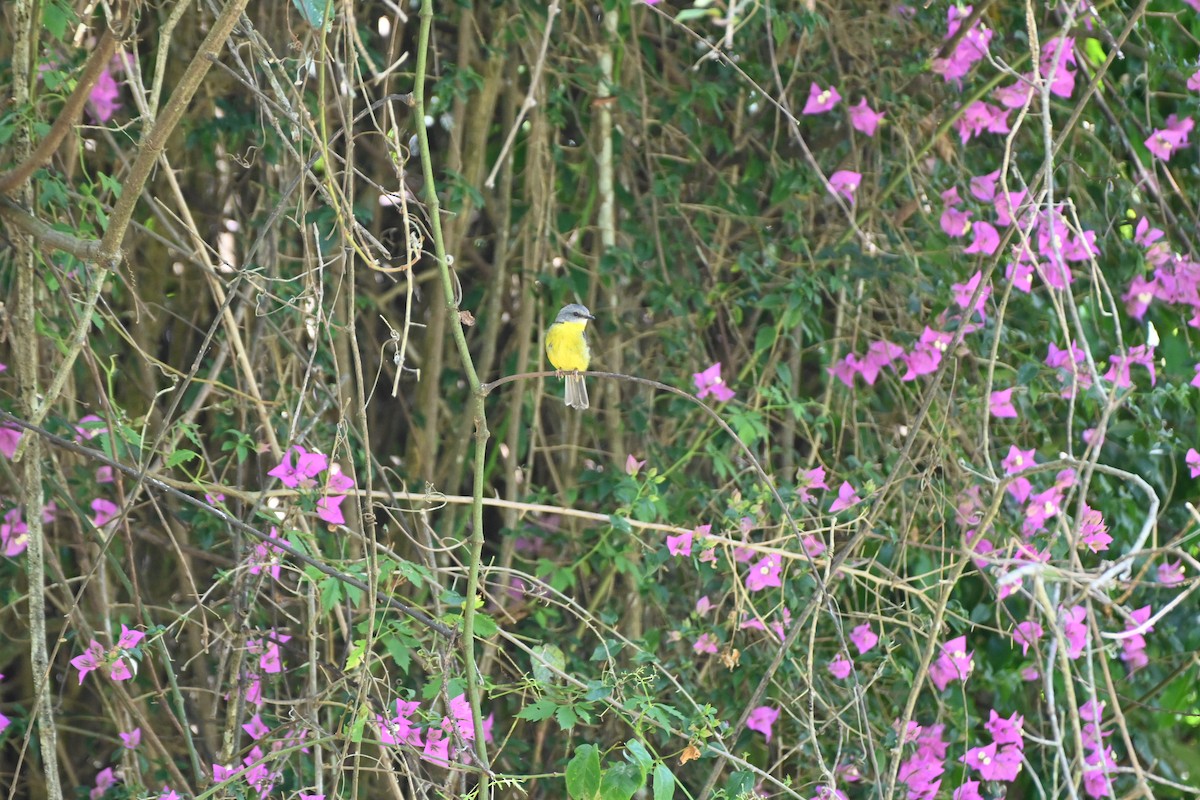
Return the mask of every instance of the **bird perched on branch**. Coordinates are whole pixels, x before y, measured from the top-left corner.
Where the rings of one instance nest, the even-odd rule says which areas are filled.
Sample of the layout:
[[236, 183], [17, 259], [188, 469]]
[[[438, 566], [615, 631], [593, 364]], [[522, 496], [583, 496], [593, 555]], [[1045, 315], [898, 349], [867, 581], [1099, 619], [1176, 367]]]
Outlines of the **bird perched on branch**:
[[580, 304], [572, 303], [563, 307], [548, 330], [546, 337], [546, 350], [549, 361], [559, 376], [565, 378], [565, 402], [567, 406], [583, 410], [589, 407], [587, 390], [582, 372], [587, 371], [590, 361], [590, 350], [585, 333], [587, 322], [595, 319], [586, 307]]

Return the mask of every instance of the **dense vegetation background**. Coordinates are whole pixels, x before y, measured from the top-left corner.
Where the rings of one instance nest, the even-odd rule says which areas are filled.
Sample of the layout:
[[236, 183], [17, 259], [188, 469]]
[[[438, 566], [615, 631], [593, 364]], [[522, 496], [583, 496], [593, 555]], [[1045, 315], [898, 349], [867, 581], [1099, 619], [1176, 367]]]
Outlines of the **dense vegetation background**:
[[[0, 455], [0, 787], [5, 797], [178, 798], [625, 797], [979, 798], [1190, 797], [1200, 792], [1197, 453], [1200, 185], [1193, 119], [1200, 107], [1200, 2], [741, 2], [247, 3], [14, 1], [5, 5], [0, 133]], [[571, 301], [593, 310], [591, 410], [568, 409], [542, 352], [546, 326]]]

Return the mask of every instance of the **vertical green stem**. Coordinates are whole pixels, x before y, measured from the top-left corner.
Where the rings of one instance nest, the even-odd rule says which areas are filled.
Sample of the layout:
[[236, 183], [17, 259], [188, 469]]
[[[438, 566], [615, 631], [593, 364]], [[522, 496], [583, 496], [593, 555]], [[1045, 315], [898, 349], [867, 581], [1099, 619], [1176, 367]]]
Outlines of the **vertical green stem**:
[[489, 798], [489, 760], [483, 734], [480, 679], [475, 656], [474, 630], [483, 536], [482, 496], [487, 440], [489, 436], [481, 387], [466, 341], [446, 252], [428, 137], [424, 121], [426, 117], [425, 84], [427, 73], [429, 41], [433, 15], [433, 0], [423, 0], [420, 15], [420, 25], [413, 93], [416, 128], [425, 183], [425, 197], [437, 266], [449, 315], [450, 329], [474, 398], [472, 405], [476, 440], [473, 488], [472, 522], [467, 594], [463, 610], [463, 648], [467, 685], [475, 732], [475, 754], [481, 770], [478, 797]]

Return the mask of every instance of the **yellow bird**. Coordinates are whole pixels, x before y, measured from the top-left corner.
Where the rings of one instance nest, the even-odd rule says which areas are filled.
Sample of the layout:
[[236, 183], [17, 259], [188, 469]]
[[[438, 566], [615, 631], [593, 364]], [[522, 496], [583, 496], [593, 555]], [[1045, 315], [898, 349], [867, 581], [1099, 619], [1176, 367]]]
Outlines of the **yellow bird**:
[[590, 350], [585, 334], [588, 320], [595, 320], [587, 308], [580, 304], [571, 303], [563, 307], [546, 333], [546, 350], [549, 361], [560, 377], [565, 377], [565, 402], [566, 406], [584, 410], [590, 406], [583, 374], [578, 374], [587, 370], [590, 363]]

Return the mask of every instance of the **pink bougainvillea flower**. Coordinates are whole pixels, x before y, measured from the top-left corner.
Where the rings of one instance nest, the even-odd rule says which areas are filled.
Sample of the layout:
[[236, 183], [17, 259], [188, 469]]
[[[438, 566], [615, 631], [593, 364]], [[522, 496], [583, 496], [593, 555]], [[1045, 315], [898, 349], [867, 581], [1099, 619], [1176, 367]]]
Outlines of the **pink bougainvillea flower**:
[[[90, 115], [99, 123], [107, 123], [122, 106], [118, 101], [119, 93], [119, 86], [111, 70], [106, 67], [100, 74], [89, 95], [87, 105]], [[115, 59], [115, 63], [120, 63], [119, 59]]]
[[1156, 294], [1157, 283], [1154, 277], [1147, 277], [1138, 275], [1132, 279], [1126, 293], [1122, 296], [1129, 314], [1135, 319], [1142, 320]]
[[965, 107], [955, 123], [961, 142], [965, 144], [985, 132], [1001, 134], [1006, 134], [1010, 132], [1008, 121], [1009, 110], [977, 99]]
[[28, 545], [28, 525], [24, 522], [21, 507], [15, 507], [6, 512], [0, 525], [0, 551], [5, 557], [14, 558], [24, 552]]
[[1019, 750], [1023, 750], [1023, 729], [1024, 717], [1016, 712], [1006, 718], [999, 715], [993, 708], [989, 710], [989, 720], [984, 726], [992, 735], [994, 743], [1001, 746], [1008, 745], [1013, 745]]
[[813, 115], [827, 112], [834, 108], [842, 98], [835, 88], [822, 89], [814, 81], [810, 87], [810, 93], [802, 111], [802, 115]]
[[860, 173], [848, 170], [838, 170], [829, 177], [829, 187], [835, 193], [841, 195], [851, 202], [855, 200], [855, 193], [860, 184], [862, 176]]
[[853, 629], [849, 637], [851, 642], [862, 656], [875, 647], [879, 638], [873, 631], [869, 623], [865, 623], [857, 626]]
[[673, 536], [667, 536], [666, 540], [669, 553], [674, 556], [681, 556], [686, 557], [691, 555], [694, 535], [693, 531]]
[[106, 656], [103, 646], [93, 639], [86, 650], [80, 655], [70, 660], [71, 665], [77, 669], [79, 673], [78, 679], [80, 685], [89, 672], [97, 670], [104, 663]]
[[625, 465], [626, 474], [632, 477], [636, 476], [642, 467], [646, 464], [645, 460], [638, 461], [632, 454], [628, 454]]
[[1013, 388], [1009, 388], [1004, 390], [995, 391], [990, 394], [989, 405], [990, 413], [997, 418], [1017, 418], [1018, 414], [1012, 402], [1012, 396]]
[[980, 781], [966, 781], [955, 789], [951, 800], [984, 800], [979, 790]]
[[777, 554], [769, 554], [760, 560], [751, 567], [745, 578], [745, 585], [748, 591], [755, 592], [771, 587], [782, 587], [782, 582], [781, 578], [782, 560]]
[[807, 534], [802, 537], [800, 542], [801, 550], [809, 557], [815, 558], [821, 555], [826, 549], [826, 545], [819, 537], [814, 534]]
[[973, 652], [965, 651], [966, 637], [960, 636], [943, 644], [939, 656], [930, 666], [929, 675], [931, 681], [939, 691], [944, 690], [952, 680], [965, 681], [973, 669]]
[[826, 370], [835, 377], [847, 386], [853, 388], [854, 382], [854, 377], [861, 372], [861, 366], [858, 358], [854, 353], [849, 353]]
[[302, 485], [309, 486], [314, 484], [313, 478], [329, 467], [328, 458], [320, 453], [307, 451], [303, 446], [295, 445], [288, 449], [283, 461], [267, 473], [279, 479], [281, 483], [290, 488], [296, 488]]
[[1067, 98], [1073, 94], [1075, 84], [1076, 72], [1074, 68], [1077, 62], [1074, 52], [1073, 40], [1063, 37], [1051, 38], [1043, 44], [1040, 73], [1043, 77], [1051, 79], [1050, 92], [1058, 97]]
[[714, 607], [707, 594], [698, 600], [695, 606], [695, 612], [702, 616], [708, 613]]
[[73, 426], [77, 434], [76, 438], [79, 442], [90, 440], [97, 436], [109, 432], [103, 420], [99, 417], [95, 415], [87, 415], [79, 419], [78, 423]]
[[388, 720], [377, 714], [376, 719], [380, 729], [380, 741], [385, 744], [394, 745], [407, 745], [421, 748], [423, 744], [420, 729], [409, 719], [419, 708], [419, 702], [397, 699], [395, 703], [397, 714]]
[[2, 455], [7, 459], [11, 460], [17, 448], [22, 432], [9, 426], [0, 426], [0, 455]]
[[1036, 465], [1035, 458], [1036, 450], [1032, 448], [1028, 450], [1022, 450], [1011, 444], [1008, 454], [1002, 461], [1001, 464], [1005, 471], [1005, 475], [1012, 475]]
[[911, 381], [922, 375], [931, 374], [936, 371], [953, 337], [952, 333], [936, 331], [926, 326], [920, 338], [910, 353], [901, 357], [907, 368], [905, 374], [901, 376], [901, 380], [906, 382]]
[[1036, 647], [1037, 643], [1044, 634], [1043, 627], [1036, 621], [1030, 620], [1018, 623], [1014, 630], [1013, 637], [1015, 642], [1021, 645], [1022, 651], [1022, 655], [1027, 655], [1028, 650], [1031, 646]]
[[857, 494], [856, 490], [848, 481], [844, 481], [839, 488], [837, 499], [833, 501], [829, 509], [829, 513], [835, 513], [851, 507], [862, 501]]
[[799, 475], [796, 489], [798, 498], [802, 502], [810, 502], [815, 499], [809, 490], [818, 489], [828, 489], [826, 482], [826, 472], [823, 466], [818, 466]]
[[702, 372], [693, 374], [693, 378], [697, 389], [696, 398], [703, 399], [711, 393], [717, 401], [725, 402], [733, 398], [735, 393], [726, 386], [721, 376], [721, 362], [717, 362]]
[[996, 228], [989, 223], [981, 221], [972, 225], [974, 237], [970, 245], [963, 250], [964, 254], [972, 254], [977, 253], [985, 255], [993, 255], [1000, 245], [1000, 238]]
[[1157, 572], [1158, 582], [1165, 586], [1173, 586], [1182, 582], [1184, 578], [1184, 571], [1181, 560], [1177, 560], [1173, 562], [1165, 562], [1158, 565]]
[[773, 727], [781, 712], [776, 708], [764, 705], [752, 710], [747, 718], [746, 727], [752, 730], [763, 734], [769, 744], [773, 734]]
[[[986, 57], [993, 32], [977, 22], [959, 39], [953, 51], [944, 58], [934, 59], [931, 64], [931, 71], [942, 76], [945, 81], [960, 84], [973, 65]], [[958, 33], [963, 21], [972, 15], [972, 6], [951, 5], [948, 12], [948, 28], [944, 39], [948, 40], [954, 38]]]
[[990, 173], [983, 175], [972, 177], [969, 182], [969, 189], [972, 196], [984, 203], [992, 203], [995, 197], [996, 191], [996, 184], [1000, 174], [1000, 170], [998, 169]]
[[876, 112], [867, 104], [867, 100], [863, 98], [858, 105], [849, 108], [848, 113], [852, 127], [870, 137], [874, 136], [878, 126], [884, 116], [882, 112]]
[[1027, 193], [1026, 189], [1020, 191], [998, 192], [992, 204], [996, 214], [995, 223], [1001, 227], [1007, 227], [1012, 223], [1014, 216], [1025, 200]]
[[1033, 275], [1035, 271], [1033, 265], [1024, 261], [1012, 261], [1007, 264], [1006, 268], [1005, 277], [1012, 283], [1013, 287], [1022, 292], [1028, 294], [1032, 292]]
[[860, 373], [867, 385], [874, 385], [878, 375], [884, 367], [893, 365], [895, 361], [904, 354], [904, 349], [900, 346], [886, 340], [880, 340], [870, 343], [867, 353], [860, 362]]
[[1095, 554], [1107, 550], [1112, 538], [1107, 531], [1107, 527], [1100, 512], [1084, 503], [1079, 522], [1079, 547], [1085, 547]]
[[1185, 462], [1189, 469], [1190, 477], [1193, 478], [1200, 477], [1200, 453], [1194, 448], [1189, 448], [1185, 458]]
[[259, 714], [254, 714], [251, 718], [249, 722], [242, 725], [243, 730], [254, 740], [259, 740], [269, 734], [271, 729], [264, 723]]
[[97, 800], [107, 793], [109, 789], [117, 785], [119, 779], [115, 774], [113, 769], [110, 767], [102, 770], [97, 774], [94, 788], [90, 789], [89, 796], [90, 800]]
[[1086, 609], [1082, 606], [1075, 606], [1069, 609], [1062, 609], [1061, 620], [1063, 633], [1068, 643], [1068, 657], [1072, 660], [1078, 659], [1082, 654], [1089, 640], [1089, 633], [1086, 621]]
[[1181, 119], [1172, 113], [1167, 119], [1167, 124], [1165, 128], [1155, 130], [1144, 142], [1147, 149], [1157, 157], [1165, 161], [1169, 161], [1172, 155], [1188, 143], [1188, 136], [1194, 126], [1194, 121], [1189, 116]]
[[971, 226], [970, 218], [973, 212], [952, 207], [947, 207], [940, 217], [939, 224], [942, 230], [949, 236], [953, 238], [961, 238], [970, 230]]
[[1199, 70], [1190, 76], [1186, 83], [1186, 88], [1190, 91], [1195, 91], [1200, 92], [1200, 70]]
[[[970, 279], [964, 283], [956, 283], [951, 286], [955, 304], [966, 311], [982, 279], [982, 271], [976, 271]], [[974, 313], [979, 313], [981, 317], [984, 316], [984, 306], [991, 292], [991, 286], [985, 286], [971, 310]], [[980, 225], [991, 227], [985, 223], [980, 223]], [[978, 234], [975, 240], [978, 241]]]
[[696, 653], [705, 654], [716, 654], [718, 651], [718, 641], [714, 635], [710, 633], [704, 633], [693, 643], [693, 649]]
[[829, 671], [837, 680], [844, 680], [853, 672], [853, 664], [840, 652], [826, 665]]
[[95, 513], [91, 520], [92, 524], [96, 527], [101, 527], [116, 517], [119, 507], [110, 501], [102, 498], [97, 498], [89, 505]]
[[1132, 381], [1129, 369], [1136, 364], [1148, 369], [1151, 386], [1156, 384], [1156, 371], [1154, 361], [1155, 356], [1154, 349], [1145, 345], [1138, 345], [1128, 349], [1126, 354], [1115, 354], [1109, 357], [1110, 367], [1103, 377], [1117, 386], [1123, 388], [1132, 388]]

